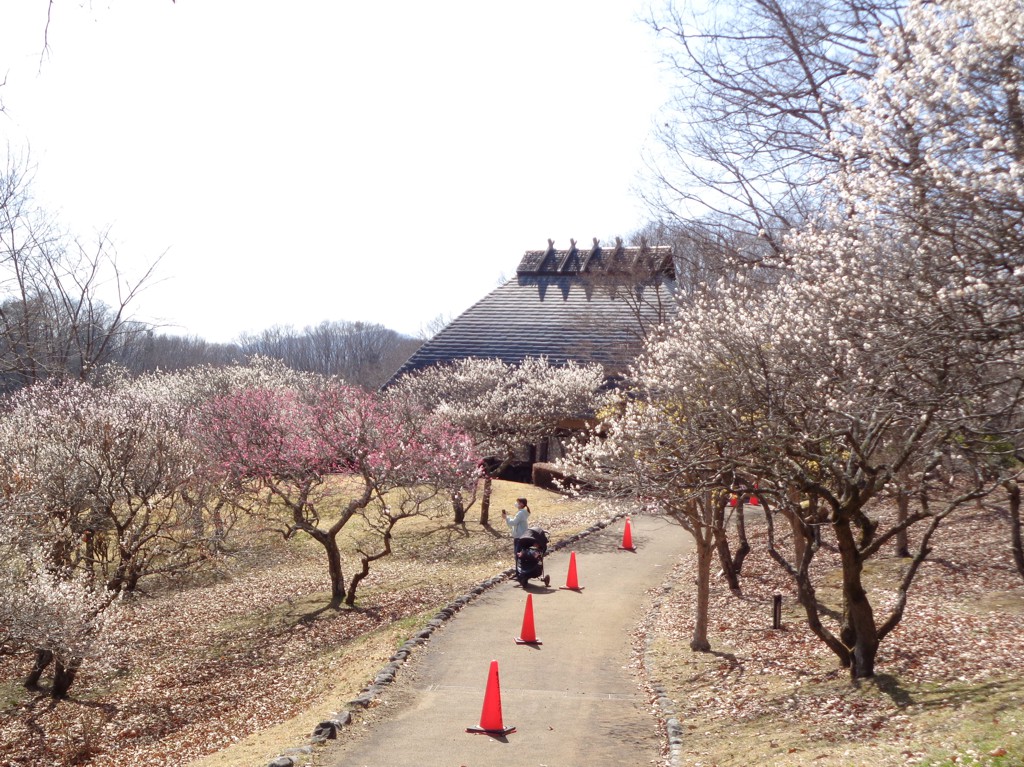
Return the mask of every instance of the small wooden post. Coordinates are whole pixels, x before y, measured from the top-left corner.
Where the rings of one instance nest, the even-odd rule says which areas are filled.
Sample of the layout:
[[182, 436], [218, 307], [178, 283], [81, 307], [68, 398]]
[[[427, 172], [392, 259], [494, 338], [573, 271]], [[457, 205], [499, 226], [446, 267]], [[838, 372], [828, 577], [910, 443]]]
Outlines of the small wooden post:
[[782, 604], [782, 594], [775, 594], [773, 598], [773, 623], [772, 628], [777, 630], [782, 628], [781, 614]]

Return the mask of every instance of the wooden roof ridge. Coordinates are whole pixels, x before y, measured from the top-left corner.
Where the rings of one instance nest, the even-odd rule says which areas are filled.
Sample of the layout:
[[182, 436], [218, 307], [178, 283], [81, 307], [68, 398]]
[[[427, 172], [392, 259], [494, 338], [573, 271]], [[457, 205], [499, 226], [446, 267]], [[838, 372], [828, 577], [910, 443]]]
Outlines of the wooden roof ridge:
[[568, 275], [626, 272], [642, 269], [674, 278], [674, 268], [672, 248], [666, 245], [649, 245], [643, 237], [639, 246], [625, 246], [620, 236], [616, 237], [614, 248], [607, 250], [602, 247], [599, 239], [595, 237], [589, 250], [578, 249], [576, 239], [570, 239], [570, 248], [563, 250], [556, 249], [554, 240], [548, 239], [547, 250], [534, 250], [525, 252], [516, 270], [517, 276]]

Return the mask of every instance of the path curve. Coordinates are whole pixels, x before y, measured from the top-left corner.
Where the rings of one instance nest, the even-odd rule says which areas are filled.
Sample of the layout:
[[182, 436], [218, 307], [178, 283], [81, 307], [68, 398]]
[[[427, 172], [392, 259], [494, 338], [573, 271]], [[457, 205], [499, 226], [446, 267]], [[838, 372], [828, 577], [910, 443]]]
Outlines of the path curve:
[[[493, 767], [512, 764], [551, 767], [614, 767], [662, 764], [664, 732], [643, 688], [641, 673], [632, 658], [632, 635], [652, 598], [651, 591], [666, 581], [675, 565], [692, 544], [683, 529], [661, 517], [636, 517], [630, 521], [635, 552], [621, 551], [624, 519], [546, 558], [545, 568], [552, 580], [550, 588], [531, 580], [526, 593], [511, 581], [484, 593], [433, 634], [429, 642], [408, 661], [392, 685], [379, 695], [375, 705], [317, 754], [315, 764], [330, 767]], [[466, 728], [480, 724], [491, 660], [498, 661], [502, 723], [517, 730], [503, 737], [465, 733]], [[539, 646], [515, 644], [524, 622], [527, 593], [532, 594], [534, 625]], [[575, 550], [579, 592], [564, 590], [571, 552]]]

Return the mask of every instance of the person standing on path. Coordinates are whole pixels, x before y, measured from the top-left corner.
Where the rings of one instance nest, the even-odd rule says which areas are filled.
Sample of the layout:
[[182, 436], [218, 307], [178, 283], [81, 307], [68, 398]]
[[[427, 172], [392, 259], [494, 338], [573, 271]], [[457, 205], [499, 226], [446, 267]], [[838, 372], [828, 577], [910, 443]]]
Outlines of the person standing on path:
[[525, 534], [528, 528], [528, 517], [530, 513], [526, 498], [519, 498], [516, 500], [517, 510], [513, 517], [509, 517], [505, 509], [502, 510], [502, 517], [510, 529], [514, 545], [514, 556], [516, 573], [518, 574], [519, 570], [519, 555], [522, 545], [521, 539]]

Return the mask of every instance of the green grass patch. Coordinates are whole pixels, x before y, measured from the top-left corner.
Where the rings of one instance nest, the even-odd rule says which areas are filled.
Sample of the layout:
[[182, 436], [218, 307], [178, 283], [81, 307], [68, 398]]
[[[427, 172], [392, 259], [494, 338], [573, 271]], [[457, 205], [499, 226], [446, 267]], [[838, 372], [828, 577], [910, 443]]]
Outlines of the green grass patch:
[[21, 704], [28, 692], [23, 685], [15, 681], [5, 681], [0, 682], [0, 712], [6, 713], [11, 709]]

